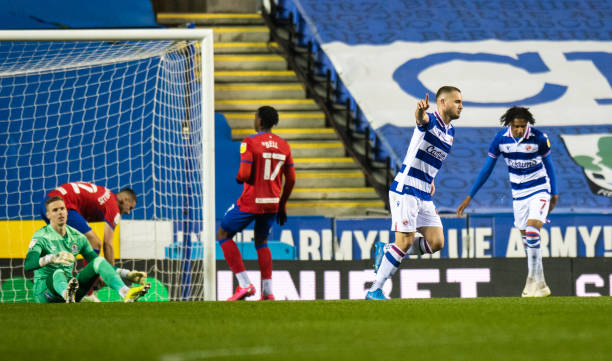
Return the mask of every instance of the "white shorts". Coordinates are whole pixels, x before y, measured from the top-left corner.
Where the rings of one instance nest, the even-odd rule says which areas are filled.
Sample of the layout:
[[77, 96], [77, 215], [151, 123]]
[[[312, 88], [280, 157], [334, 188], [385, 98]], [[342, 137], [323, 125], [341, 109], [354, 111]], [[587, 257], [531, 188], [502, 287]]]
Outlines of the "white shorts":
[[411, 195], [389, 192], [389, 198], [392, 221], [391, 230], [407, 233], [412, 232], [416, 232], [417, 228], [427, 226], [442, 227], [441, 220], [432, 201], [424, 201]]
[[528, 220], [538, 220], [545, 224], [547, 219], [548, 212], [550, 204], [550, 194], [545, 192], [541, 192], [535, 194], [528, 198], [520, 200], [513, 201], [514, 217], [514, 226], [520, 230], [525, 230]]

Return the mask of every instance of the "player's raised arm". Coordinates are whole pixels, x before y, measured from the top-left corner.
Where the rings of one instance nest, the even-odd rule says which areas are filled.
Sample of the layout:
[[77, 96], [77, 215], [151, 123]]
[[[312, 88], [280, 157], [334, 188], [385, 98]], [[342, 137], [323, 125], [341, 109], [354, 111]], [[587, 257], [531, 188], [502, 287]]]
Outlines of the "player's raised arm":
[[426, 125], [429, 121], [429, 118], [426, 112], [426, 111], [429, 107], [429, 93], [426, 93], [425, 99], [420, 100], [417, 104], [415, 115], [416, 122], [418, 126], [422, 126]]

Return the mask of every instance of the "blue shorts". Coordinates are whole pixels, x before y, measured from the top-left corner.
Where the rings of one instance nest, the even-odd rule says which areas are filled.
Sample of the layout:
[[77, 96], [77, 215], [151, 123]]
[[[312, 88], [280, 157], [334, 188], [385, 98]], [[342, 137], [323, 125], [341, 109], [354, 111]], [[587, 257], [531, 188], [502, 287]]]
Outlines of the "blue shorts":
[[254, 214], [240, 211], [237, 205], [232, 205], [225, 214], [221, 222], [221, 228], [232, 236], [241, 231], [255, 219], [254, 232], [256, 236], [267, 237], [271, 227], [275, 219], [276, 213]]
[[[76, 211], [68, 208], [67, 225], [68, 225], [76, 229], [80, 232], [84, 234], [92, 230], [87, 221]], [[43, 220], [49, 225], [49, 220], [46, 216], [46, 209], [45, 202], [50, 197], [45, 197], [41, 203], [40, 208], [40, 214]]]

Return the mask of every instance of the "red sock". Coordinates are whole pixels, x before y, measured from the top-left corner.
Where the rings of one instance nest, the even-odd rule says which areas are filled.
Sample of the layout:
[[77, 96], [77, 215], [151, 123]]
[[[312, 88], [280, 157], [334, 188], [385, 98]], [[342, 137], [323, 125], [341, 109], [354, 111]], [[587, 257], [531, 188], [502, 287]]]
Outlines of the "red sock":
[[258, 261], [261, 274], [261, 279], [271, 279], [272, 271], [272, 264], [271, 251], [265, 242], [262, 246], [257, 247]]
[[242, 272], [246, 270], [242, 259], [241, 254], [236, 244], [232, 239], [228, 238], [228, 239], [219, 240], [220, 245], [223, 251], [224, 257], [228, 265], [234, 274]]

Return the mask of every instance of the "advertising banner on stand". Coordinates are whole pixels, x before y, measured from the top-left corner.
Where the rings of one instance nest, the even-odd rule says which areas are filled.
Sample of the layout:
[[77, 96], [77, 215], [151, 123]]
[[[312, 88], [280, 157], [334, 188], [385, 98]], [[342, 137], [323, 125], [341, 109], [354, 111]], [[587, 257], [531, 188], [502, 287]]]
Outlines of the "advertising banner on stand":
[[[482, 297], [519, 297], [524, 287], [527, 271], [526, 260], [516, 259], [492, 259], [456, 260], [440, 259], [438, 260], [405, 260], [393, 278], [383, 288], [384, 292], [392, 298], [422, 298], [455, 297], [467, 298]], [[371, 263], [367, 261], [278, 261], [274, 263], [273, 280], [273, 290], [276, 300], [363, 299], [375, 276]], [[544, 260], [544, 266], [547, 283], [552, 291], [552, 296], [612, 296], [612, 259], [557, 258]], [[217, 262], [218, 300], [226, 299], [232, 295], [236, 284], [234, 277], [223, 262]], [[259, 291], [260, 277], [256, 261], [250, 261], [245, 263], [250, 278], [258, 292], [246, 300], [258, 300], [260, 296]]]

